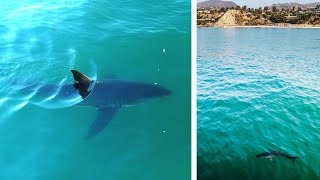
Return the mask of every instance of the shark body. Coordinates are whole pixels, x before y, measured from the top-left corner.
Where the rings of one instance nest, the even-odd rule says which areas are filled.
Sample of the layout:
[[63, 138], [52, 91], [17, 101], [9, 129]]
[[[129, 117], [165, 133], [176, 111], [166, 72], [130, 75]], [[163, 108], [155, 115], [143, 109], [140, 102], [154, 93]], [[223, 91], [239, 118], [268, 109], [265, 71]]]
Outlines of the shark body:
[[272, 157], [280, 156], [283, 157], [290, 159], [294, 162], [297, 158], [300, 158], [298, 157], [292, 156], [288, 154], [275, 151], [272, 151], [268, 152], [264, 152], [255, 156], [258, 158], [267, 158], [272, 159]]
[[145, 101], [145, 100], [169, 96], [171, 91], [159, 85], [153, 84], [130, 81], [126, 81], [118, 79], [112, 79], [99, 82], [92, 80], [81, 72], [75, 70], [71, 70], [74, 78], [74, 84], [54, 85], [32, 85], [20, 90], [26, 92], [35, 92], [30, 100], [30, 103], [47, 108], [62, 108], [75, 105], [80, 106], [86, 106], [95, 107], [97, 110], [97, 117], [90, 127], [87, 134], [87, 138], [95, 136], [104, 129], [114, 116], [117, 111], [122, 107], [129, 105], [135, 105]]
[[96, 121], [92, 124], [88, 132], [88, 137], [92, 137], [104, 129], [104, 128], [110, 121], [118, 110], [122, 107], [131, 105], [135, 105], [145, 101], [145, 100], [157, 98], [167, 96], [171, 94], [171, 91], [163, 87], [157, 85], [137, 82], [126, 81], [114, 79], [101, 82], [95, 84], [95, 86], [93, 90], [88, 97], [78, 104], [76, 105], [83, 106], [88, 106], [95, 107], [98, 113]]

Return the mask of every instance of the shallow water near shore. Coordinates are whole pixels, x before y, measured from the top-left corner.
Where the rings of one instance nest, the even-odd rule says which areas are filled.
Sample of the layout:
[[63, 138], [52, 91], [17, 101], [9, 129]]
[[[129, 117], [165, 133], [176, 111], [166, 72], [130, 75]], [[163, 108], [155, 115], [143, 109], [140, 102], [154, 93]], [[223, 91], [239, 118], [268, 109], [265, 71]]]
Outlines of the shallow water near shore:
[[[197, 59], [198, 79], [197, 111], [198, 149], [198, 179], [320, 179], [320, 157], [319, 153], [320, 125], [320, 41], [320, 31], [316, 29], [229, 28], [225, 29], [211, 28], [198, 28], [198, 55]], [[299, 157], [294, 163], [289, 159], [278, 157], [271, 159], [273, 160], [256, 158], [256, 155], [270, 150], [287, 153]]]
[[[129, 179], [188, 179], [191, 175], [191, 161], [190, 124], [191, 120], [190, 97], [191, 61], [190, 5], [190, 1], [160, 1], [136, 2], [112, 1], [108, 2], [79, 0], [71, 1], [47, 1], [43, 2], [29, 0], [21, 2], [0, 2], [0, 155], [0, 179]], [[76, 69], [99, 81], [104, 79], [115, 78], [152, 84], [156, 83], [169, 89], [173, 92], [170, 96], [152, 100], [133, 106], [121, 108], [104, 131], [92, 139], [84, 139], [90, 125], [96, 119], [96, 110], [92, 107], [79, 107], [73, 103], [54, 104], [55, 107], [65, 106], [62, 109], [50, 108], [43, 104], [36, 106], [31, 103], [31, 98], [36, 92], [31, 91], [26, 94], [16, 94], [15, 92], [34, 84], [44, 85], [49, 84], [63, 84], [74, 83], [69, 69]], [[49, 100], [45, 98], [38, 101]]]

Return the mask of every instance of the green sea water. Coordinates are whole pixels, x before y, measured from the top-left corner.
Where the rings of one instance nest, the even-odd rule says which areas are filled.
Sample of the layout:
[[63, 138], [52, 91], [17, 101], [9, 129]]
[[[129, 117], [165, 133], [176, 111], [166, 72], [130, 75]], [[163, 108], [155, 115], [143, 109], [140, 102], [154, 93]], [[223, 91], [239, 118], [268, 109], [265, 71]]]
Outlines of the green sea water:
[[[198, 28], [198, 38], [197, 71], [198, 75], [197, 114], [197, 135], [198, 179], [204, 179], [307, 179], [314, 180], [320, 178], [320, 80], [320, 31], [316, 29], [230, 28]], [[282, 157], [274, 157], [270, 159], [256, 158], [257, 153], [276, 151], [299, 157], [295, 161]]]
[[[191, 59], [190, 2], [178, 0], [151, 1], [111, 1], [85, 0], [39, 1], [28, 0], [24, 1], [0, 1], [0, 165], [0, 179], [83, 179], [87, 180], [96, 179], [191, 179], [191, 99]], [[50, 109], [32, 104], [27, 96], [15, 95], [14, 91], [34, 82], [48, 83], [73, 83], [70, 69], [76, 69], [99, 81], [105, 79], [114, 78], [147, 83], [156, 83], [171, 90], [170, 96], [152, 100], [133, 106], [121, 108], [107, 127], [97, 136], [88, 140], [84, 138], [90, 125], [96, 117], [96, 109], [92, 107], [81, 107], [71, 104], [67, 107]]]

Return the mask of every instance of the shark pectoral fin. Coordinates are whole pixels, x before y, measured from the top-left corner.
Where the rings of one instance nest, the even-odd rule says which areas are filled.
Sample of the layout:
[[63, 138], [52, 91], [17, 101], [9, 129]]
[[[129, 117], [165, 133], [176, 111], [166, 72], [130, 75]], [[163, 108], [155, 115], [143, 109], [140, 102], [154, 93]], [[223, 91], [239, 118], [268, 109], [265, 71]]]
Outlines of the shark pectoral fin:
[[92, 123], [88, 131], [87, 138], [90, 138], [96, 135], [104, 129], [111, 120], [115, 114], [118, 109], [117, 107], [106, 107], [108, 108], [104, 108], [98, 109], [96, 120]]

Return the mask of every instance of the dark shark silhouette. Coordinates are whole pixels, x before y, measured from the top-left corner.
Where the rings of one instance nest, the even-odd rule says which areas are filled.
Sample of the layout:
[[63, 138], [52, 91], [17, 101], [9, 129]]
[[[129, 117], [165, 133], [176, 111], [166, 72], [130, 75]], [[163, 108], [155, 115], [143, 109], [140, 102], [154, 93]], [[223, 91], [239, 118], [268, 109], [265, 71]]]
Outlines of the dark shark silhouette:
[[137, 82], [127, 81], [116, 79], [111, 79], [106, 81], [100, 82], [95, 83], [93, 90], [88, 90], [93, 81], [83, 74], [75, 70], [71, 70], [74, 76], [75, 82], [74, 87], [78, 90], [80, 95], [85, 99], [76, 105], [83, 106], [89, 106], [97, 108], [97, 112], [98, 112], [96, 120], [92, 124], [88, 132], [87, 137], [91, 137], [94, 136], [103, 130], [113, 117], [119, 108], [128, 105], [134, 105], [144, 101], [144, 100], [162, 97], [170, 95], [171, 91], [165, 88], [158, 85]]
[[284, 157], [290, 159], [294, 162], [297, 158], [300, 158], [298, 157], [292, 156], [288, 154], [284, 153], [282, 153], [274, 151], [269, 151], [271, 152], [266, 152], [256, 155], [257, 158], [268, 158], [272, 159], [272, 157], [279, 156]]
[[[121, 107], [128, 105], [134, 105], [149, 99], [158, 98], [171, 95], [171, 91], [165, 88], [155, 84], [151, 84], [131, 81], [126, 81], [118, 79], [111, 79], [99, 82], [91, 79], [79, 71], [71, 70], [74, 78], [74, 84], [54, 85], [31, 85], [23, 89], [24, 92], [28, 92], [33, 95], [29, 102], [46, 108], [62, 108], [75, 105], [95, 107], [97, 110], [97, 116], [95, 121], [93, 122], [88, 131], [87, 138], [93, 137], [103, 130]], [[31, 92], [36, 92], [35, 95]]]

